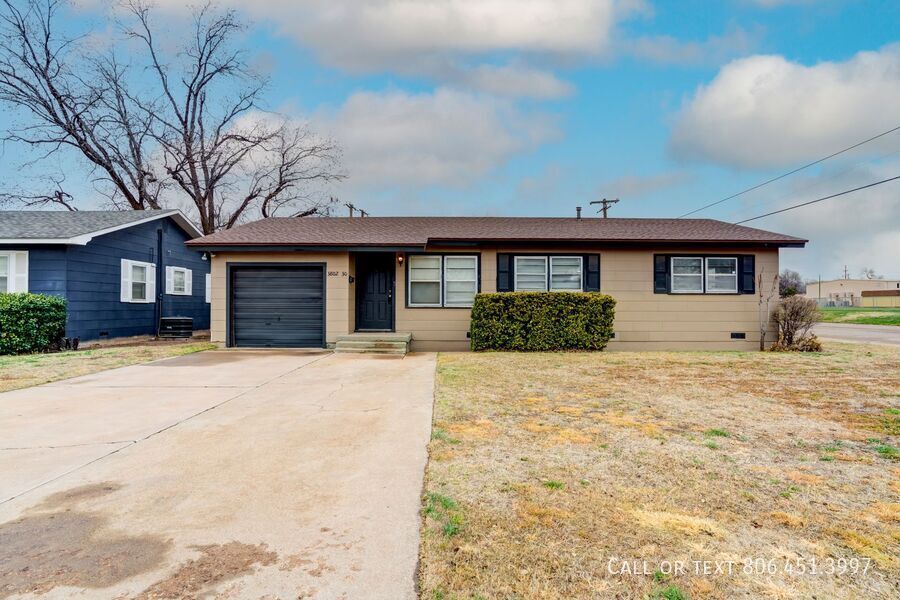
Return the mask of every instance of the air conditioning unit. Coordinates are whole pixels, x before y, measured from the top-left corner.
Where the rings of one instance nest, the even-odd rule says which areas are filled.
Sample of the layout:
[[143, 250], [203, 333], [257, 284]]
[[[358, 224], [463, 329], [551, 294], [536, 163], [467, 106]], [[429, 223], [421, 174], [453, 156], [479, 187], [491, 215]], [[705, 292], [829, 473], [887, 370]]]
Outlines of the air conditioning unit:
[[159, 338], [174, 339], [182, 339], [191, 338], [193, 333], [193, 320], [189, 317], [161, 317], [159, 325]]

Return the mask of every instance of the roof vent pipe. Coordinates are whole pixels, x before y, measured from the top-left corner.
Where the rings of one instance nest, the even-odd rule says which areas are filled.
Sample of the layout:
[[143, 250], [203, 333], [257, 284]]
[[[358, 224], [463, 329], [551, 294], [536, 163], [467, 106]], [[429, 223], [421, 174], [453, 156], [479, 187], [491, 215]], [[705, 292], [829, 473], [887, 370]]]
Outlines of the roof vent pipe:
[[581, 215], [582, 207], [580, 206], [576, 206], [576, 219], [580, 220], [581, 219]]

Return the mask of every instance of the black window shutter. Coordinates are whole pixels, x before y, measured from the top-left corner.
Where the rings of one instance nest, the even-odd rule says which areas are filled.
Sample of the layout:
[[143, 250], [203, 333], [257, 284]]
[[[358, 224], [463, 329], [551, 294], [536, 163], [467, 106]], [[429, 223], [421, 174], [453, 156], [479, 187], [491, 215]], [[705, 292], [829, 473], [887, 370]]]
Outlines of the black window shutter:
[[600, 291], [600, 255], [596, 254], [592, 254], [584, 256], [584, 292], [596, 292]]
[[668, 255], [658, 255], [654, 255], [654, 293], [661, 294], [669, 293], [669, 259]]
[[513, 280], [514, 274], [513, 255], [509, 254], [505, 254], [497, 253], [497, 292], [508, 292], [513, 291]]
[[755, 294], [755, 255], [743, 255], [738, 257], [739, 269], [739, 292], [743, 294]]

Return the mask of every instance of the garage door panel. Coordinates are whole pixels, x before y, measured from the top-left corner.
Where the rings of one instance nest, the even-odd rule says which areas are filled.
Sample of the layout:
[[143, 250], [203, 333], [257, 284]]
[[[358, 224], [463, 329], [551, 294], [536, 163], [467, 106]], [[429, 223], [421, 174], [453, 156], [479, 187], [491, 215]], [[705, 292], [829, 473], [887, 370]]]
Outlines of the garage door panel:
[[324, 347], [324, 304], [323, 267], [307, 265], [289, 265], [285, 266], [232, 266], [231, 294], [232, 320], [232, 342], [235, 347]]

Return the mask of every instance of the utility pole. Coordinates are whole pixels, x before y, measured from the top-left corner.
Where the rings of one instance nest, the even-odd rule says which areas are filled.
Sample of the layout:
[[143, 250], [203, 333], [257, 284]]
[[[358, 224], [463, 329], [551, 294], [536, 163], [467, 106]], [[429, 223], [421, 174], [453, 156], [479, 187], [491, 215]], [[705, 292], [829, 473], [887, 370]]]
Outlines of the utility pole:
[[603, 206], [600, 210], [604, 219], [608, 218], [608, 207], [619, 202], [618, 198], [611, 200], [605, 198], [599, 201], [591, 201], [590, 204], [592, 205], [599, 204]]
[[849, 279], [849, 272], [846, 264], [844, 267], [843, 279]]

